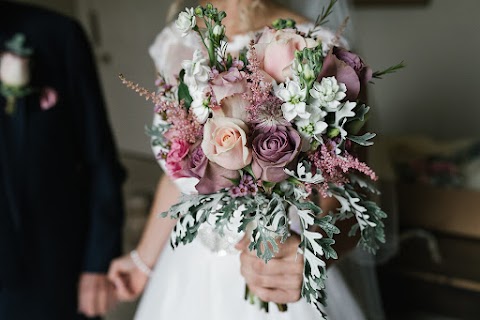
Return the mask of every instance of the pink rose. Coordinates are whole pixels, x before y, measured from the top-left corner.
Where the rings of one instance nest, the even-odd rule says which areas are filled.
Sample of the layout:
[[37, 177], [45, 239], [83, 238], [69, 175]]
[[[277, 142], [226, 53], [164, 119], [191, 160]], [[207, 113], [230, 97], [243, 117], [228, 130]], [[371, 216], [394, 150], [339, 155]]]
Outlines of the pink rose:
[[248, 116], [245, 108], [249, 105], [249, 101], [243, 97], [244, 94], [249, 92], [244, 72], [240, 72], [237, 68], [230, 68], [230, 70], [216, 75], [214, 79], [212, 80], [211, 85], [214, 95], [219, 107], [215, 108], [212, 108], [214, 115], [239, 119], [246, 122]]
[[224, 168], [231, 170], [239, 170], [250, 164], [252, 157], [251, 151], [247, 146], [247, 139], [248, 127], [244, 122], [238, 119], [225, 117], [213, 117], [208, 119], [204, 127], [204, 136], [201, 146], [206, 156], [211, 162], [215, 163]]
[[311, 48], [315, 47], [319, 44], [313, 39], [309, 38], [305, 38], [297, 34], [295, 30], [291, 29], [275, 30], [266, 28], [256, 44], [254, 46], [260, 63], [260, 67], [270, 76], [278, 82], [285, 82], [286, 78], [291, 77], [291, 65], [295, 57], [295, 52], [300, 51], [307, 47]]
[[222, 100], [235, 94], [239, 94], [243, 93], [247, 91], [247, 81], [245, 77], [245, 73], [240, 71], [236, 68], [230, 68], [230, 70], [221, 73], [215, 76], [215, 77], [211, 82], [211, 86], [213, 91], [215, 95], [216, 101], [221, 104]]
[[187, 167], [186, 161], [182, 161], [187, 157], [191, 146], [185, 141], [181, 140], [175, 140], [172, 144], [171, 148], [167, 155], [166, 160], [166, 167], [170, 176], [175, 179], [186, 177], [192, 177]]

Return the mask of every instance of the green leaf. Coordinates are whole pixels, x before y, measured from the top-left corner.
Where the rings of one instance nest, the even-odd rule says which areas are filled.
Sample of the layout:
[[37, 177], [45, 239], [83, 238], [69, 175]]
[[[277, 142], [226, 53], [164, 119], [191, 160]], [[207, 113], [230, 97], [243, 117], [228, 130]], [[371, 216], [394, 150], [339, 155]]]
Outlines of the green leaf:
[[358, 144], [362, 146], [370, 146], [374, 144], [372, 141], [368, 141], [372, 139], [377, 135], [375, 133], [371, 133], [369, 132], [367, 133], [366, 133], [361, 136], [350, 136], [352, 135], [347, 136], [347, 139], [351, 140], [353, 142]]
[[180, 83], [178, 87], [178, 98], [179, 102], [184, 101], [184, 106], [188, 109], [189, 109], [193, 100], [189, 92], [188, 86], [184, 83], [184, 79], [185, 71], [186, 70], [182, 69], [179, 75], [180, 81]]

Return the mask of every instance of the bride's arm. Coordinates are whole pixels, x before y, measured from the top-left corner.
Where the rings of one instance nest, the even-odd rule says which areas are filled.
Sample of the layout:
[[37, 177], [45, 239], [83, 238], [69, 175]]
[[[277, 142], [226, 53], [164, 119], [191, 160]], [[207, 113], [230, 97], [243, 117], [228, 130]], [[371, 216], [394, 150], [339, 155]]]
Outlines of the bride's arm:
[[[176, 220], [159, 217], [159, 213], [166, 211], [178, 200], [180, 193], [177, 188], [166, 175], [163, 175], [158, 184], [150, 214], [137, 249], [138, 257], [148, 268], [153, 269], [155, 263], [169, 239]], [[109, 278], [115, 285], [117, 296], [119, 300], [127, 301], [136, 299], [143, 291], [148, 280], [148, 275], [138, 267], [138, 265], [132, 259], [130, 253], [112, 261], [108, 274]]]
[[180, 192], [173, 182], [164, 174], [160, 180], [156, 190], [154, 200], [148, 220], [137, 248], [138, 253], [147, 265], [152, 268], [162, 251], [164, 247], [170, 238], [170, 234], [176, 222], [177, 221], [168, 217], [164, 218], [159, 217], [159, 214], [167, 210], [173, 205], [177, 203], [180, 195]]

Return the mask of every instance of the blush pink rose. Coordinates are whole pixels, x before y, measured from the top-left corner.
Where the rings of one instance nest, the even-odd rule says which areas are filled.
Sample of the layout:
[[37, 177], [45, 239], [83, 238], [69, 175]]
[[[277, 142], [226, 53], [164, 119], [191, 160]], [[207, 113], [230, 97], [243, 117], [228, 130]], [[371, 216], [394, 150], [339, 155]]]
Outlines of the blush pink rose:
[[204, 136], [201, 146], [207, 158], [212, 162], [226, 169], [233, 170], [239, 170], [250, 164], [252, 157], [252, 152], [247, 146], [247, 134], [249, 130], [247, 125], [242, 121], [238, 119], [225, 117], [214, 117], [207, 120], [204, 127]]
[[211, 82], [211, 86], [213, 91], [215, 95], [216, 101], [221, 104], [222, 100], [235, 94], [239, 94], [243, 93], [247, 91], [247, 81], [245, 77], [245, 73], [240, 71], [236, 68], [230, 68], [230, 70], [218, 74]]
[[275, 30], [266, 28], [257, 42], [254, 47], [256, 51], [260, 66], [268, 75], [278, 82], [285, 82], [286, 78], [291, 77], [291, 65], [294, 59], [296, 51], [300, 51], [307, 47], [308, 48], [312, 48], [318, 46], [318, 42], [310, 38], [305, 38], [297, 34], [295, 30], [291, 29]]
[[166, 164], [165, 164], [169, 174], [172, 178], [177, 179], [183, 177], [190, 177], [191, 175], [188, 169], [187, 164], [186, 158], [188, 154], [190, 149], [190, 145], [186, 141], [180, 140], [175, 140], [172, 144], [171, 148], [167, 155], [166, 160]]

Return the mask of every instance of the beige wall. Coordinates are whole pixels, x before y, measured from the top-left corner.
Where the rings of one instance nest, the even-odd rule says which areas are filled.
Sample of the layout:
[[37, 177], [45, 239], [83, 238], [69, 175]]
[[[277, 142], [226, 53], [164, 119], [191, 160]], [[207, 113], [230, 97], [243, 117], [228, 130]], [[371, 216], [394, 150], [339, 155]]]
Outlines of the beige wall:
[[405, 59], [407, 67], [397, 75], [393, 75], [384, 80], [378, 80], [372, 91], [372, 102], [377, 110], [377, 117], [375, 121], [381, 133], [392, 134], [426, 134], [440, 138], [478, 137], [480, 133], [478, 122], [480, 118], [480, 103], [476, 95], [480, 90], [480, 58], [480, 37], [478, 33], [480, 29], [480, 0], [461, 0], [457, 1], [431, 0], [427, 7], [358, 8], [355, 18], [359, 48], [374, 68], [381, 68]]
[[[374, 6], [358, 8], [353, 17], [355, 27], [357, 31], [357, 47], [367, 60], [377, 70], [405, 59], [407, 68], [399, 73], [378, 81], [371, 88], [372, 105], [376, 107], [376, 114], [373, 120], [376, 131], [385, 134], [427, 134], [437, 137], [469, 137], [478, 135], [477, 121], [480, 117], [480, 107], [475, 94], [480, 89], [480, 77], [476, 76], [480, 68], [480, 36], [476, 35], [480, 27], [478, 16], [480, 9], [480, 0], [468, 0], [450, 1], [444, 0], [431, 0], [427, 7], [392, 6], [388, 7]], [[134, 76], [132, 78], [147, 84], [151, 76], [151, 62], [147, 54], [147, 48], [160, 28], [164, 18], [157, 13], [166, 7], [166, 1], [132, 1], [139, 4], [136, 11], [120, 15], [121, 4], [114, 9], [109, 17], [126, 16], [131, 18], [127, 20], [120, 19], [127, 28], [116, 27], [118, 40], [133, 39], [131, 43], [137, 52], [129, 54], [128, 60], [135, 61], [135, 66], [130, 67], [123, 64], [115, 70], [114, 75], [120, 70]], [[124, 149], [149, 153], [148, 143], [143, 133], [143, 124], [148, 123], [149, 113], [139, 107], [137, 117], [133, 113], [133, 108], [110, 107], [115, 130], [120, 144]], [[76, 0], [21, 0], [27, 2], [42, 4], [68, 14], [73, 14]], [[139, 19], [140, 12], [149, 11], [148, 6], [153, 7], [154, 2], [157, 10], [150, 10], [145, 19]], [[127, 35], [142, 30], [140, 35], [133, 37]], [[146, 30], [146, 25], [154, 25], [156, 30]], [[134, 23], [139, 23], [140, 28], [135, 28]], [[128, 95], [122, 87], [122, 95]], [[125, 32], [126, 36], [121, 36], [119, 32]]]

